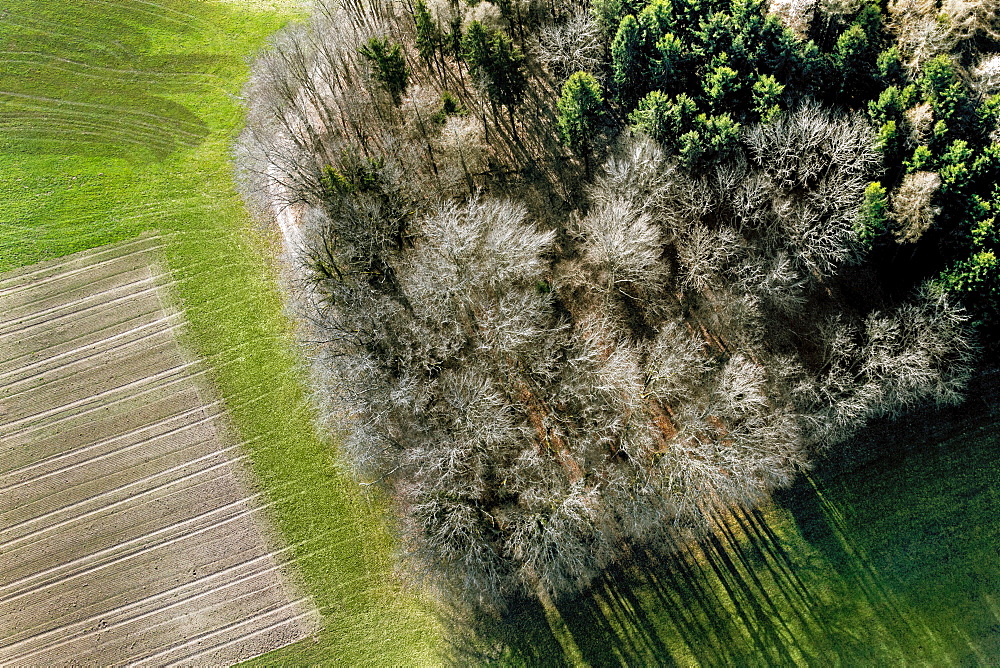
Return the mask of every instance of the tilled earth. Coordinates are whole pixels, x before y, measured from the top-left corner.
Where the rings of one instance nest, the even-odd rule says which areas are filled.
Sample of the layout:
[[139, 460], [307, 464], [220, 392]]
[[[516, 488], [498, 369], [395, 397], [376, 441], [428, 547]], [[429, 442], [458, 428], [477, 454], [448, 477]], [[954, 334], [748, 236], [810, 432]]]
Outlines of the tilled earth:
[[157, 267], [158, 242], [154, 237], [135, 240], [0, 276], [0, 665], [106, 664], [225, 664], [248, 658], [298, 640], [315, 628], [316, 614], [309, 602], [294, 595], [264, 537], [260, 501], [243, 478], [239, 445], [227, 438], [217, 403], [207, 399], [199, 362], [179, 347], [175, 334], [184, 319], [164, 301], [170, 289]]

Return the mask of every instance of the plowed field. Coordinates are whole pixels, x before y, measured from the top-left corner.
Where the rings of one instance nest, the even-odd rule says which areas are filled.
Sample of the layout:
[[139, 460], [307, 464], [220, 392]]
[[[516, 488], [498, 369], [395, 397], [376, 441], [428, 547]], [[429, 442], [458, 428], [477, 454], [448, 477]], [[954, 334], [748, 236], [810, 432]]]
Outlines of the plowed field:
[[0, 276], [0, 665], [233, 663], [304, 638], [315, 627], [316, 613], [309, 602], [293, 595], [261, 529], [261, 506], [242, 473], [239, 445], [230, 440], [218, 405], [209, 397], [199, 364], [179, 346], [175, 334], [183, 318], [169, 306], [169, 287], [157, 268], [158, 240], [146, 237]]

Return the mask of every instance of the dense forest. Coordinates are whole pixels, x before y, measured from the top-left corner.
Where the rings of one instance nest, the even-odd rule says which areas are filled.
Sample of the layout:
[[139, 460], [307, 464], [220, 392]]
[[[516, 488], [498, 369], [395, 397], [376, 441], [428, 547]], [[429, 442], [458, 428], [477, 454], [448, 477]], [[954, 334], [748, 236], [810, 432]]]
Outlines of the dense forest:
[[305, 230], [295, 294], [313, 354], [317, 394], [330, 424], [346, 431], [345, 456], [363, 483], [384, 488], [395, 505], [406, 564], [453, 601], [497, 611], [516, 597], [570, 595], [637, 546], [665, 550], [702, 534], [730, 506], [760, 502], [873, 418], [960, 401], [979, 351], [997, 348], [999, 232], [994, 227], [1000, 171], [1000, 20], [995, 2], [822, 0], [590, 0], [413, 1], [319, 3], [310, 21], [282, 31], [256, 62], [246, 94], [249, 121], [236, 150], [245, 197], [263, 215], [292, 212]]

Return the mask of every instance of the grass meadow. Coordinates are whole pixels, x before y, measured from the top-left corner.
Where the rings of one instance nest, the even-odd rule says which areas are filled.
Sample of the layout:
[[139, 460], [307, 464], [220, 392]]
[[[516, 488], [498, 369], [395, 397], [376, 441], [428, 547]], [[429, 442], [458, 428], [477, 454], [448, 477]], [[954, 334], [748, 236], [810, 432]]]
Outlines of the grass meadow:
[[[366, 500], [336, 465], [329, 449], [317, 437], [270, 260], [272, 240], [254, 228], [233, 188], [229, 150], [242, 119], [237, 97], [247, 72], [247, 58], [290, 18], [289, 11], [273, 3], [117, 0], [10, 0], [0, 7], [0, 258], [0, 271], [158, 230], [163, 240], [177, 295], [189, 321], [188, 344], [208, 360], [212, 374], [271, 504], [271, 515], [307, 589], [327, 619], [315, 654], [346, 665], [435, 664], [440, 644], [440, 630], [426, 603], [392, 585], [391, 544], [380, 508]], [[297, 649], [305, 652], [314, 645], [308, 640]]]
[[559, 607], [558, 620], [541, 609], [524, 609], [497, 637], [511, 648], [502, 661], [509, 665], [557, 665], [549, 657], [559, 656], [561, 665], [763, 666], [788, 665], [894, 666], [899, 665], [995, 665], [1000, 655], [1000, 478], [996, 461], [1000, 434], [995, 417], [978, 427], [960, 429], [942, 441], [920, 442], [915, 450], [896, 452], [848, 472], [821, 465], [763, 510], [736, 512], [725, 521], [717, 537], [665, 559], [641, 554], [628, 566], [608, 572], [586, 597]]
[[[176, 292], [189, 320], [188, 344], [206, 359], [268, 499], [280, 539], [287, 544], [300, 579], [326, 618], [320, 637], [258, 659], [255, 664], [422, 665], [439, 663], [447, 650], [446, 634], [427, 600], [392, 583], [392, 536], [384, 526], [385, 508], [361, 494], [314, 431], [313, 417], [275, 279], [273, 236], [254, 228], [232, 186], [229, 148], [242, 120], [237, 96], [247, 71], [246, 58], [293, 15], [282, 3], [115, 0], [7, 0], [0, 13], [0, 271], [155, 231], [163, 238]], [[480, 659], [515, 665], [690, 665], [988, 663], [1000, 657], [1000, 537], [996, 417], [987, 411], [946, 435], [843, 472], [823, 465], [761, 512], [735, 513], [717, 538], [665, 560], [645, 555], [600, 580], [591, 593], [575, 601], [515, 611], [507, 621], [491, 624], [473, 646]]]

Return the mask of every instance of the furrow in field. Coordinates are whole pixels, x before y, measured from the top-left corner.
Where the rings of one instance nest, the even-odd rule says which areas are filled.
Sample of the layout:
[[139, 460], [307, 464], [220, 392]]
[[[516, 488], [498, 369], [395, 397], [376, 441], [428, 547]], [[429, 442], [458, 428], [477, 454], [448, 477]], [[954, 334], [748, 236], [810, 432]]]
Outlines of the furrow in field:
[[115, 67], [105, 64], [90, 63], [62, 55], [33, 50], [0, 50], [0, 63], [28, 65], [47, 68], [99, 81], [119, 82], [126, 77], [129, 84], [155, 85], [160, 88], [179, 88], [191, 90], [187, 87], [209, 83], [215, 85], [223, 83], [221, 78], [214, 73], [193, 70], [155, 71], [121, 67]]
[[42, 291], [21, 294], [32, 294], [31, 301], [0, 298], [0, 306], [6, 314], [4, 326], [14, 326], [49, 317], [74, 305], [103, 299], [104, 293], [122, 292], [136, 284], [149, 283], [153, 278], [148, 266], [140, 266], [102, 276], [88, 275], [85, 283], [78, 280], [76, 284], [68, 283], [56, 286], [46, 294]]
[[222, 569], [177, 586], [143, 597], [138, 600], [92, 614], [71, 623], [46, 631], [38, 630], [48, 625], [45, 621], [35, 626], [21, 629], [29, 634], [25, 639], [5, 645], [0, 656], [1, 661], [24, 663], [40, 652], [64, 647], [99, 628], [105, 632], [139, 623], [154, 623], [158, 616], [173, 615], [175, 610], [181, 610], [192, 602], [219, 595], [228, 596], [232, 588], [241, 588], [248, 585], [258, 587], [260, 582], [280, 577], [280, 566], [275, 564], [274, 555], [267, 553]]
[[218, 611], [227, 616], [232, 612], [228, 602], [263, 593], [267, 601], [282, 599], [281, 572], [272, 555], [265, 554], [191, 582], [116, 608], [110, 609], [49, 631], [37, 632], [28, 638], [5, 647], [0, 654], [0, 660], [21, 664], [38, 662], [41, 655], [55, 651], [81, 659], [91, 652], [97, 636], [125, 637], [132, 647], [133, 655], [140, 656], [162, 650], [163, 627], [177, 624], [182, 616], [207, 610]]
[[[122, 253], [88, 253], [70, 258], [64, 269], [51, 265], [0, 279], [0, 624], [0, 665], [108, 664], [233, 662], [300, 639], [318, 614], [303, 600], [292, 600], [275, 556], [269, 552], [258, 523], [266, 507], [241, 478], [242, 445], [228, 442], [214, 406], [203, 401], [199, 389], [205, 369], [182, 351], [175, 340], [179, 318], [166, 313], [160, 291], [167, 288], [153, 270], [155, 258], [139, 239]], [[167, 218], [169, 211], [135, 207], [132, 214]], [[236, 400], [243, 404], [256, 401], [261, 385]]]
[[[120, 341], [103, 349], [79, 356], [74, 360], [46, 368], [35, 368], [18, 379], [6, 381], [0, 394], [7, 402], [9, 415], [17, 412], [13, 407], [22, 393], [30, 393], [29, 400], [37, 406], [54, 405], [51, 401], [47, 402], [45, 398], [54, 387], [58, 393], [57, 402], [67, 402], [85, 395], [73, 390], [73, 386], [89, 387], [92, 393], [99, 392], [108, 383], [130, 377], [139, 378], [137, 374], [152, 368], [159, 370], [183, 360], [177, 348], [174, 333], [168, 329], [159, 328], [132, 340]], [[67, 378], [71, 378], [72, 382], [67, 388]], [[153, 361], [144, 359], [153, 356]]]
[[130, 144], [159, 156], [168, 154], [180, 147], [193, 147], [199, 144], [200, 140], [166, 126], [139, 123], [127, 117], [127, 109], [122, 109], [120, 114], [107, 113], [104, 118], [96, 118], [92, 115], [46, 107], [34, 107], [18, 106], [0, 114], [0, 127], [7, 141], [22, 143], [51, 140], [64, 141], [74, 138], [80, 141], [111, 144]]
[[[147, 15], [157, 21], [165, 20], [183, 27], [200, 26], [206, 26], [210, 25], [204, 18], [178, 9], [174, 6], [141, 0], [131, 0], [128, 4], [127, 11]], [[120, 0], [90, 0], [96, 4], [102, 4], [115, 11], [121, 11], [122, 7]]]
[[147, 75], [155, 73], [141, 72], [130, 69], [91, 65], [70, 59], [33, 51], [8, 51], [0, 50], [0, 65], [11, 67], [20, 66], [42, 69], [62, 75], [69, 74], [76, 77], [98, 83], [106, 83], [111, 86], [118, 85], [122, 77], [132, 77], [127, 86], [155, 86], [159, 88], [170, 87], [180, 90], [193, 91], [201, 87], [205, 89], [218, 88], [221, 83], [216, 75], [192, 71], [162, 72], [160, 78]]
[[[17, 506], [11, 506], [0, 517], [6, 526], [0, 534], [0, 546], [8, 550], [18, 543], [38, 539], [39, 535], [73, 523], [87, 520], [108, 510], [128, 505], [130, 500], [142, 501], [223, 466], [227, 461], [226, 454], [238, 446], [222, 450], [210, 449], [210, 444], [203, 439], [215, 436], [211, 429], [192, 436], [177, 448], [165, 453], [151, 455], [147, 461], [140, 461], [97, 479], [92, 477], [94, 466], [107, 466], [108, 462], [97, 462], [93, 466], [76, 468], [73, 472], [78, 482], [68, 481], [65, 487], [58, 488], [59, 480], [52, 478], [37, 485], [17, 488], [0, 495], [0, 499], [25, 502]], [[107, 477], [111, 477], [107, 485], [120, 484], [109, 490], [100, 484]]]
[[106, 398], [116, 396], [125, 397], [132, 391], [166, 377], [181, 375], [187, 367], [174, 341], [160, 336], [149, 348], [147, 355], [133, 355], [117, 360], [105, 357], [91, 360], [90, 366], [68, 375], [61, 382], [45, 376], [36, 376], [43, 381], [35, 384], [23, 383], [0, 392], [0, 397], [9, 427], [16, 429], [19, 424], [31, 423], [58, 414], [63, 415], [85, 404], [99, 403]]
[[[91, 358], [116, 350], [120, 352], [129, 346], [140, 345], [144, 342], [165, 332], [172, 334], [182, 321], [181, 314], [172, 313], [165, 316], [156, 318], [142, 318], [143, 313], [138, 317], [139, 322], [129, 321], [112, 325], [99, 330], [94, 337], [80, 336], [59, 346], [47, 347], [45, 355], [22, 355], [7, 365], [0, 364], [0, 385], [11, 384], [21, 382], [35, 374], [52, 372], [65, 369]], [[151, 308], [149, 314], [156, 313]], [[4, 370], [9, 365], [10, 370]]]
[[170, 331], [161, 331], [146, 337], [144, 350], [135, 345], [120, 347], [120, 357], [113, 354], [89, 356], [74, 363], [61, 379], [58, 374], [58, 369], [37, 372], [4, 387], [0, 395], [10, 419], [28, 416], [31, 412], [69, 405], [76, 401], [99, 395], [130, 382], [137, 382], [150, 375], [164, 372], [182, 365], [184, 360]]
[[[95, 30], [93, 25], [85, 23], [78, 24], [72, 20], [52, 21], [37, 13], [25, 14], [8, 10], [5, 15], [6, 20], [22, 29], [27, 29], [46, 37], [56, 37], [72, 41], [75, 45], [86, 44], [100, 52], [107, 52], [112, 40], [108, 39], [94, 38], [106, 34], [99, 30]], [[122, 3], [115, 7], [114, 15], [118, 15], [127, 10]]]
[[132, 322], [149, 322], [163, 317], [162, 306], [156, 298], [154, 293], [144, 299], [140, 298], [126, 303], [124, 308], [92, 311], [77, 318], [60, 320], [49, 327], [37, 328], [25, 336], [5, 339], [0, 346], [0, 370], [16, 369], [17, 360], [45, 360], [51, 352], [54, 356], [77, 344], [98, 341], [107, 333], [112, 334]]
[[[89, 417], [92, 413], [106, 410], [112, 405], [123, 402], [131, 402], [137, 397], [162, 389], [168, 385], [189, 382], [189, 378], [184, 372], [194, 367], [195, 362], [178, 365], [156, 374], [116, 386], [98, 394], [94, 394], [67, 404], [51, 408], [16, 419], [0, 425], [0, 433], [6, 437], [19, 435], [24, 432], [31, 432], [50, 427], [54, 424], [83, 417]], [[0, 405], [0, 416], [5, 409]]]
[[156, 427], [161, 422], [200, 408], [204, 406], [198, 390], [182, 377], [178, 381], [164, 386], [155, 386], [141, 396], [141, 402], [125, 400], [109, 404], [100, 409], [47, 423], [0, 439], [0, 468], [8, 472], [57, 457], [70, 456], [79, 448], [117, 441], [150, 426]]
[[140, 450], [134, 457], [146, 457], [149, 450], [169, 452], [169, 448], [159, 444], [159, 440], [176, 438], [191, 430], [198, 430], [219, 418], [211, 406], [198, 404], [193, 408], [162, 418], [120, 435], [100, 440], [64, 453], [53, 455], [0, 474], [0, 495], [30, 485], [45, 485], [50, 478], [58, 477], [52, 484], [53, 488], [69, 487], [77, 468], [99, 465], [119, 467], [123, 461], [134, 456], [129, 451]]
[[210, 663], [227, 663], [237, 659], [227, 659], [219, 655], [223, 650], [248, 637], [273, 632], [287, 632], [293, 638], [301, 633], [299, 623], [304, 621], [310, 613], [299, 612], [307, 605], [307, 601], [300, 599], [259, 613], [253, 617], [210, 632], [198, 635], [169, 649], [145, 658], [145, 662], [162, 665], [193, 665], [197, 657], [211, 657]]
[[150, 236], [140, 236], [135, 239], [111, 246], [84, 252], [56, 262], [47, 262], [24, 269], [9, 272], [0, 279], [0, 299], [19, 291], [33, 291], [43, 289], [52, 282], [72, 277], [98, 268], [123, 258], [159, 250], [162, 245], [158, 238]]
[[[271, 649], [286, 646], [299, 640], [318, 625], [318, 616], [313, 610], [292, 615], [286, 614], [284, 620], [253, 630], [245, 627], [232, 634], [233, 638], [223, 643], [187, 656], [169, 665], [176, 666], [204, 665], [206, 661], [216, 665], [235, 664], [253, 657]], [[301, 599], [295, 602], [296, 608], [288, 611], [306, 609], [308, 601]]]
[[14, 308], [65, 295], [70, 291], [84, 287], [84, 292], [88, 284], [136, 270], [148, 270], [157, 256], [157, 247], [151, 246], [145, 240], [139, 239], [135, 249], [127, 253], [109, 256], [95, 254], [92, 263], [85, 264], [81, 262], [73, 263], [83, 265], [76, 268], [53, 273], [41, 271], [26, 285], [14, 282], [10, 287], [0, 290], [0, 303], [6, 308]]
[[[17, 630], [5, 641], [11, 643], [27, 640], [35, 635], [70, 626], [92, 617], [103, 619], [114, 610], [156, 596], [161, 604], [179, 599], [182, 593], [198, 592], [196, 581], [208, 574], [218, 572], [267, 554], [261, 545], [254, 518], [244, 513], [158, 543], [144, 550], [108, 561], [86, 571], [72, 573], [65, 579], [56, 579], [0, 599], [0, 627]], [[164, 594], [173, 589], [174, 599]], [[181, 639], [187, 636], [168, 636]], [[38, 614], [47, 609], [49, 614]]]
[[[5, 21], [21, 30], [25, 30], [37, 33], [47, 37], [55, 37], [72, 42], [80, 42], [89, 43], [95, 46], [99, 46], [103, 43], [92, 40], [90, 35], [83, 30], [75, 29], [73, 25], [66, 23], [58, 23], [44, 20], [37, 16], [26, 14], [21, 14], [6, 10], [4, 16]], [[37, 26], [48, 26], [43, 28]]]
[[[152, 122], [135, 118], [137, 112], [126, 107], [120, 107], [95, 114], [84, 110], [66, 109], [50, 106], [20, 104], [0, 114], [0, 126], [13, 138], [23, 140], [52, 138], [64, 135], [80, 136], [108, 140], [108, 144], [131, 141], [151, 151], [169, 152], [179, 146], [192, 147], [198, 146], [204, 139], [203, 133], [183, 129], [178, 125], [191, 122], [179, 119]], [[0, 100], [10, 93], [0, 92]]]
[[[201, 140], [166, 127], [157, 127], [152, 124], [142, 124], [130, 120], [123, 123], [120, 114], [108, 113], [104, 119], [94, 120], [93, 116], [72, 112], [60, 112], [46, 107], [22, 108], [15, 113], [0, 113], [0, 129], [10, 138], [22, 141], [71, 140], [113, 144], [132, 144], [139, 148], [162, 156], [171, 153], [180, 146], [191, 148], [199, 145]], [[121, 114], [126, 114], [127, 110], [123, 109]]]
[[[178, 638], [190, 637], [200, 631], [208, 639], [214, 640], [228, 638], [235, 642], [245, 641], [249, 631], [260, 623], [253, 621], [255, 616], [259, 616], [262, 609], [279, 610], [287, 601], [284, 590], [278, 578], [261, 578], [254, 582], [246, 583], [229, 589], [229, 595], [224, 598], [218, 595], [207, 597], [189, 604], [183, 613], [173, 616], [161, 616], [136, 629], [130, 639], [140, 644], [145, 652], [163, 651], [162, 636], [166, 633]], [[300, 608], [305, 601], [295, 601], [295, 609]], [[244, 620], [239, 626], [232, 624], [233, 619]], [[278, 617], [287, 619], [291, 616], [286, 614]], [[217, 629], [214, 635], [209, 629]]]
[[[68, 318], [73, 318], [95, 311], [101, 313], [111, 310], [123, 302], [136, 302], [146, 298], [155, 298], [156, 284], [149, 275], [128, 285], [119, 285], [106, 291], [107, 295], [95, 295], [55, 307], [48, 313], [44, 313], [28, 318], [6, 322], [0, 328], [0, 344], [6, 340], [22, 338], [31, 334], [33, 330], [49, 327], [53, 324]], [[108, 299], [108, 295], [114, 295], [114, 299]], [[141, 286], [141, 290], [134, 289]]]
[[[138, 540], [205, 514], [229, 507], [239, 499], [228, 469], [222, 470], [228, 463], [217, 459], [217, 464], [160, 485], [154, 490], [160, 494], [142, 493], [134, 504], [121, 499], [108, 509], [98, 508], [23, 535], [4, 544], [0, 562], [5, 571], [0, 576], [0, 588], [7, 582], [30, 576], [39, 569], [55, 568], [66, 562], [87, 557], [92, 550], [100, 551], [114, 548], [118, 543]], [[78, 535], [87, 535], [86, 545], [81, 545]], [[139, 500], [151, 505], [146, 508], [140, 507]]]
[[128, 504], [132, 501], [140, 502], [156, 494], [227, 463], [226, 454], [238, 446], [220, 450], [212, 448], [215, 431], [209, 427], [199, 432], [181, 432], [186, 438], [175, 438], [172, 449], [165, 452], [139, 452], [132, 462], [124, 462], [117, 458], [111, 473], [104, 474], [95, 467], [109, 465], [107, 461], [89, 462], [63, 474], [59, 479], [50, 478], [37, 484], [0, 493], [0, 508], [9, 508], [0, 515], [0, 549], [10, 550], [17, 543], [38, 538], [41, 533], [54, 530]]
[[[6, 568], [7, 564], [14, 565], [14, 555], [5, 553], [0, 556], [0, 562], [5, 568], [0, 570], [0, 604], [9, 603], [73, 581], [79, 581], [126, 562], [139, 561], [156, 557], [155, 552], [186, 541], [193, 541], [200, 536], [215, 531], [225, 533], [229, 525], [258, 512], [261, 508], [248, 505], [255, 497], [241, 498], [182, 519], [89, 553], [75, 556], [39, 570], [32, 568], [27, 573], [11, 574]], [[38, 554], [29, 556], [19, 555], [18, 563], [45, 555], [52, 546], [33, 545], [28, 547]], [[114, 527], [104, 527], [108, 531], [113, 531]]]

